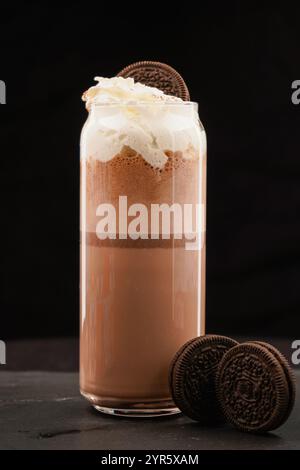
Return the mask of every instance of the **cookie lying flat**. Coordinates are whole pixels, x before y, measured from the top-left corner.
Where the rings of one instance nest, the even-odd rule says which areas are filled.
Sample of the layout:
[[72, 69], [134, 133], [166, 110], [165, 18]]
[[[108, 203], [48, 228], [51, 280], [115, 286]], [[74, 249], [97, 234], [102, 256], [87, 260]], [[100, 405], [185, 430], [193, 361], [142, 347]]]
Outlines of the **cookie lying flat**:
[[191, 418], [205, 424], [213, 425], [225, 421], [216, 398], [215, 380], [218, 367], [221, 360], [225, 353], [238, 344], [237, 342], [229, 338], [218, 335], [206, 335], [189, 341], [178, 351], [173, 360], [170, 367], [169, 380], [170, 387], [174, 402], [182, 412]]
[[242, 431], [255, 432], [267, 432], [275, 429], [284, 423], [290, 414], [293, 407], [295, 396], [295, 388], [291, 370], [284, 356], [272, 346], [259, 342], [247, 342], [234, 347], [223, 356], [217, 375], [217, 395], [219, 403], [226, 418], [231, 424]]

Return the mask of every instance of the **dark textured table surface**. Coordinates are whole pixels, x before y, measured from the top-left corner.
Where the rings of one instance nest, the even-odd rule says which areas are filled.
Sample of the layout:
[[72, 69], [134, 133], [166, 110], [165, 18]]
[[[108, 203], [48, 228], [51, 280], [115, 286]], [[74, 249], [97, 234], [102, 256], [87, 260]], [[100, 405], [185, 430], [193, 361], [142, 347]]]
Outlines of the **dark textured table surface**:
[[[105, 416], [93, 410], [80, 395], [78, 389], [78, 372], [32, 371], [17, 371], [0, 368], [0, 449], [104, 449], [108, 450], [121, 449], [153, 449], [157, 450], [180, 449], [184, 450], [221, 449], [300, 449], [300, 397], [297, 397], [295, 409], [287, 423], [271, 434], [259, 436], [245, 434], [236, 431], [227, 426], [216, 428], [205, 428], [181, 415], [165, 418], [129, 419]], [[296, 370], [298, 391], [300, 386], [300, 370]]]

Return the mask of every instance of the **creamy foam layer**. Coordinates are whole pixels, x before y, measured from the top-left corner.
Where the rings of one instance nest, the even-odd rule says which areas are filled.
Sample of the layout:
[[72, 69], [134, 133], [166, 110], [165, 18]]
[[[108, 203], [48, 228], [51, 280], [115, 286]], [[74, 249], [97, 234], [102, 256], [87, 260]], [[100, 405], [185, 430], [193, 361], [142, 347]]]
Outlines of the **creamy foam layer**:
[[206, 142], [204, 130], [200, 127], [198, 117], [196, 104], [189, 102], [184, 102], [180, 99], [172, 96], [166, 95], [160, 90], [137, 83], [131, 78], [114, 77], [109, 79], [96, 77], [98, 84], [87, 91], [83, 96], [90, 113], [89, 118], [83, 130], [81, 143], [82, 151], [82, 158], [93, 158], [103, 162], [109, 161], [122, 151], [124, 146], [129, 147], [139, 154], [154, 168], [163, 168], [168, 160], [166, 151], [181, 151], [186, 159], [200, 157], [206, 153]]

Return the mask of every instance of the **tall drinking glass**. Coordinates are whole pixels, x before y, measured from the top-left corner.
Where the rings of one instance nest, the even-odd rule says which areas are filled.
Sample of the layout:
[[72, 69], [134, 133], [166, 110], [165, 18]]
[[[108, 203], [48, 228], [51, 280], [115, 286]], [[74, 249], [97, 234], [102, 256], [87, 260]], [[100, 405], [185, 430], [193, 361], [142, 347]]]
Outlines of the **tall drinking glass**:
[[81, 393], [99, 410], [107, 413], [143, 416], [154, 416], [179, 412], [171, 398], [168, 383], [168, 369], [174, 354], [186, 341], [204, 333], [205, 305], [205, 216], [206, 194], [206, 136], [198, 117], [197, 104], [192, 102], [165, 102], [134, 104], [92, 104], [81, 138], [81, 284], [80, 379]]

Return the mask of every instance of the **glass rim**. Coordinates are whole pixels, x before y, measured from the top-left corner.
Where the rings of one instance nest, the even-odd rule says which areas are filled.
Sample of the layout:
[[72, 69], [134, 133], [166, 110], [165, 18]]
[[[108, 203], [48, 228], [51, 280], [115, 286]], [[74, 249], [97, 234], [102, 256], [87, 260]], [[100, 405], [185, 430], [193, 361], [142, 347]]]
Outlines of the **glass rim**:
[[99, 103], [93, 102], [89, 104], [89, 108], [96, 107], [136, 107], [143, 106], [143, 107], [147, 106], [152, 107], [150, 106], [158, 107], [171, 106], [171, 107], [175, 106], [179, 106], [188, 107], [188, 106], [199, 107], [198, 102], [192, 101], [185, 101], [179, 102], [173, 101], [167, 102], [163, 101], [159, 102], [151, 102], [143, 101], [137, 102], [123, 101], [125, 102], [121, 102]]

